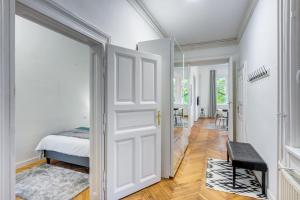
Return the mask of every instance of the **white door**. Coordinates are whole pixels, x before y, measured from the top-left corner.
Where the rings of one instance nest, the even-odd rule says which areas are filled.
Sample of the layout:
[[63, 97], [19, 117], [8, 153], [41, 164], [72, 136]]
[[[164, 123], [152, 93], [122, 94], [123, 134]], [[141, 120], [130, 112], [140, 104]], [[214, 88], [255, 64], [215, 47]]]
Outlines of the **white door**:
[[229, 63], [228, 70], [228, 136], [230, 141], [234, 141], [235, 139], [235, 127], [234, 129], [235, 123], [235, 113], [234, 108], [236, 100], [235, 101], [236, 87], [235, 89], [236, 83], [235, 85], [236, 79], [235, 71], [236, 69], [236, 62], [232, 61], [232, 59], [231, 58]]
[[119, 199], [160, 181], [161, 177], [161, 138], [160, 117], [161, 73], [161, 57], [156, 55], [147, 54], [115, 46], [108, 45], [107, 50], [107, 141], [106, 165], [107, 175], [107, 199], [112, 200]]
[[246, 140], [245, 121], [245, 115], [244, 117], [245, 111], [245, 100], [246, 82], [245, 78], [246, 76], [246, 63], [244, 63], [244, 65], [238, 70], [237, 79], [237, 140], [241, 142], [245, 142]]

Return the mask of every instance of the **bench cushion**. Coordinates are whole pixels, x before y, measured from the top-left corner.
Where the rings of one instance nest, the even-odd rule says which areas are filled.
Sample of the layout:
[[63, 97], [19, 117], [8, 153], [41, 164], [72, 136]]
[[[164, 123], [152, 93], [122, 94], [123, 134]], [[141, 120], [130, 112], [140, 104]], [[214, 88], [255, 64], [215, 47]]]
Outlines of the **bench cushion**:
[[252, 145], [248, 143], [244, 143], [234, 142], [228, 141], [227, 143], [228, 153], [230, 158], [231, 158], [233, 166], [252, 170], [265, 171], [269, 170], [268, 169], [266, 164], [264, 161], [260, 156], [255, 150]]

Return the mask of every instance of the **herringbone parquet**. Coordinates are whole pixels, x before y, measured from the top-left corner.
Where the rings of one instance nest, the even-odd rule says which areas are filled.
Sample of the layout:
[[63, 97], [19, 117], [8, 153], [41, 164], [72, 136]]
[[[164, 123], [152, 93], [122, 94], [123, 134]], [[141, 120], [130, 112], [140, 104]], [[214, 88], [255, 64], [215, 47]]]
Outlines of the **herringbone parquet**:
[[200, 120], [193, 126], [190, 138], [190, 143], [185, 156], [174, 179], [164, 180], [156, 184], [138, 192], [123, 199], [124, 200], [253, 200], [253, 198], [240, 196], [233, 194], [221, 192], [209, 189], [206, 188], [205, 184], [206, 168], [207, 158], [211, 157], [213, 158], [226, 159], [226, 144], [227, 134], [216, 130], [209, 130], [205, 129], [207, 123], [211, 123], [211, 120]]

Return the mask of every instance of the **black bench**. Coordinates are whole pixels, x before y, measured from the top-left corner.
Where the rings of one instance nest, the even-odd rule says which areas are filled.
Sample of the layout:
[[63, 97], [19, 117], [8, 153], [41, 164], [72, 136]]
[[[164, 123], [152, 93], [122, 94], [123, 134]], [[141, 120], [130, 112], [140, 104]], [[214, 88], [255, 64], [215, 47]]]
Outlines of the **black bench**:
[[231, 159], [233, 168], [233, 188], [235, 188], [236, 168], [242, 168], [252, 170], [261, 171], [262, 173], [262, 194], [264, 195], [266, 194], [265, 187], [266, 186], [265, 181], [266, 172], [268, 171], [267, 165], [257, 152], [255, 150], [252, 145], [248, 143], [243, 143], [227, 141], [227, 160], [229, 163], [229, 158]]

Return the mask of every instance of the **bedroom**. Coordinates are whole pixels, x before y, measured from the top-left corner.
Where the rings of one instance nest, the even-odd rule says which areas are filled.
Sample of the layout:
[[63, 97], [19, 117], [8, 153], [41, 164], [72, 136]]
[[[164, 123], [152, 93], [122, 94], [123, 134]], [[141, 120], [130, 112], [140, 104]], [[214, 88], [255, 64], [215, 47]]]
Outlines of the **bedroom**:
[[[90, 115], [90, 47], [87, 45], [21, 17], [16, 16], [16, 93], [16, 111], [15, 115], [16, 119], [15, 125], [16, 129], [16, 164], [17, 168], [16, 183], [16, 193], [17, 199], [26, 199], [38, 190], [44, 192], [54, 192], [47, 189], [50, 185], [44, 185], [39, 182], [39, 177], [34, 175], [42, 170], [46, 178], [55, 175], [61, 176], [60, 182], [52, 182], [58, 186], [64, 188], [64, 198], [85, 190], [88, 196], [89, 174], [89, 164], [90, 148], [89, 139]], [[69, 184], [75, 183], [82, 182], [76, 187], [67, 189]]]

